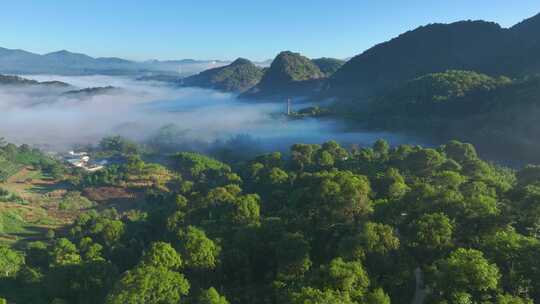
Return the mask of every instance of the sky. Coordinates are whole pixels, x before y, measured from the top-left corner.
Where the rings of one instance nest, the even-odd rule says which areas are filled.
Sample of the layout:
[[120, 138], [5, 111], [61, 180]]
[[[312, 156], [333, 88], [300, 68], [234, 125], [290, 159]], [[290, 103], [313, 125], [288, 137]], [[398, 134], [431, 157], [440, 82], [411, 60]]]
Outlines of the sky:
[[63, 49], [87, 54], [96, 57], [119, 57], [136, 60], [161, 59], [213, 59], [230, 60], [241, 57], [257, 60], [271, 59], [282, 50], [292, 50], [313, 58], [318, 57], [347, 58], [358, 54], [372, 46], [419, 26], [437, 22], [445, 23], [468, 19], [493, 21], [507, 27], [540, 13], [540, 2], [536, 0], [322, 0], [132, 0], [18, 0], [14, 1], [2, 1], [0, 36], [0, 47], [22, 49], [42, 54]]

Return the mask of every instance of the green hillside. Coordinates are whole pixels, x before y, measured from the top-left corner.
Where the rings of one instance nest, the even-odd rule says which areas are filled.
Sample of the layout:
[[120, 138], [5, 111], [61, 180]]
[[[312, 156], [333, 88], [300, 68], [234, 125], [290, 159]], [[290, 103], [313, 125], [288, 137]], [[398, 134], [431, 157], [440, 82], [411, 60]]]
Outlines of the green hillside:
[[474, 142], [485, 155], [516, 159], [523, 161], [537, 161], [540, 147], [537, 141], [540, 131], [537, 123], [538, 111], [540, 104], [540, 77], [528, 77], [514, 81], [504, 77], [493, 77], [469, 71], [448, 71], [443, 73], [430, 74], [413, 80], [387, 94], [373, 99], [367, 104], [357, 105], [353, 102], [341, 104], [341, 113], [356, 123], [368, 128], [405, 132], [425, 136], [434, 140], [447, 140], [453, 138]]
[[259, 84], [242, 96], [247, 98], [260, 97], [294, 95], [310, 95], [314, 93], [321, 81], [325, 76], [318, 66], [308, 58], [298, 53], [294, 53], [289, 51], [285, 51], [280, 53], [274, 60], [269, 68], [265, 72]]
[[195, 75], [183, 79], [183, 85], [188, 86], [192, 86], [215, 89], [230, 92], [242, 92], [247, 90], [256, 85], [261, 79], [263, 75], [263, 70], [255, 65], [247, 59], [239, 58], [229, 65], [207, 70]]
[[443, 72], [447, 70], [471, 70], [492, 75], [505, 75], [513, 77], [522, 77], [526, 75], [540, 72], [540, 43], [537, 38], [540, 34], [540, 15], [536, 15], [509, 29], [505, 29], [495, 23], [480, 21], [462, 21], [449, 24], [430, 24], [407, 32], [391, 40], [375, 46], [348, 61], [342, 68], [335, 73], [330, 81], [330, 94], [351, 97], [360, 97], [400, 86], [410, 80], [431, 73]]

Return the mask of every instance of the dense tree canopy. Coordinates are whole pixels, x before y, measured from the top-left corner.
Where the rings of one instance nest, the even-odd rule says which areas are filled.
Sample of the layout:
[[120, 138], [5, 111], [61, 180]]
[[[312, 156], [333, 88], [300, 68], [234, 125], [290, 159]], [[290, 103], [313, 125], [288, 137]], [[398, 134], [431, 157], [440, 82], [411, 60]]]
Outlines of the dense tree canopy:
[[333, 110], [338, 116], [343, 117], [356, 126], [371, 129], [413, 133], [436, 141], [456, 139], [474, 142], [481, 150], [483, 155], [495, 158], [511, 158], [537, 162], [540, 149], [535, 140], [540, 132], [536, 123], [538, 112], [538, 102], [540, 98], [540, 77], [534, 76], [512, 79], [502, 76], [495, 77], [470, 71], [449, 70], [444, 72], [429, 74], [410, 80], [387, 93], [381, 94], [367, 100], [336, 103]]
[[[174, 176], [168, 183], [146, 188], [146, 205], [136, 213], [109, 210], [82, 213], [72, 225], [48, 241], [31, 243], [17, 251], [0, 246], [0, 295], [17, 303], [160, 303], [320, 303], [381, 304], [409, 302], [425, 293], [427, 303], [529, 303], [540, 300], [540, 272], [536, 266], [540, 250], [540, 212], [538, 206], [540, 175], [534, 165], [515, 172], [481, 160], [472, 145], [454, 141], [432, 148], [404, 145], [393, 147], [380, 139], [371, 147], [345, 149], [334, 141], [318, 145], [298, 144], [291, 147], [290, 154], [268, 153], [232, 166], [197, 153], [181, 153], [171, 156], [170, 167]], [[140, 173], [133, 164], [149, 165], [136, 157], [118, 168], [127, 179]]]

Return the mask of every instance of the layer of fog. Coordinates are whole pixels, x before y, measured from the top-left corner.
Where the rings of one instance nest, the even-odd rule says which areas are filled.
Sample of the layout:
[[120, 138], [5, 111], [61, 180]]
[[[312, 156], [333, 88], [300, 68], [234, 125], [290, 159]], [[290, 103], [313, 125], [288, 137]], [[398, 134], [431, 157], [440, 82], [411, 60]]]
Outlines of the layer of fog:
[[[285, 110], [285, 102], [262, 103], [236, 99], [235, 95], [194, 88], [175, 88], [156, 82], [144, 82], [122, 77], [98, 76], [80, 76], [34, 75], [27, 78], [43, 81], [56, 80], [66, 82], [78, 88], [112, 86], [123, 89], [113, 94], [90, 96], [74, 96], [62, 95], [61, 89], [48, 87], [0, 87], [0, 137], [4, 137], [10, 142], [31, 144], [48, 150], [63, 151], [76, 145], [95, 144], [102, 138], [109, 135], [121, 135], [140, 142], [152, 142], [165, 145], [173, 149], [201, 149], [233, 143], [238, 143], [238, 149], [256, 148], [260, 150], [274, 150], [285, 149], [293, 143], [320, 143], [333, 139], [346, 144], [368, 145], [380, 138], [385, 138], [394, 144], [405, 143], [419, 143], [416, 139], [388, 133], [377, 133], [345, 132], [343, 126], [337, 121], [312, 119], [298, 120], [287, 120], [282, 114]], [[306, 105], [295, 104], [296, 109]]]

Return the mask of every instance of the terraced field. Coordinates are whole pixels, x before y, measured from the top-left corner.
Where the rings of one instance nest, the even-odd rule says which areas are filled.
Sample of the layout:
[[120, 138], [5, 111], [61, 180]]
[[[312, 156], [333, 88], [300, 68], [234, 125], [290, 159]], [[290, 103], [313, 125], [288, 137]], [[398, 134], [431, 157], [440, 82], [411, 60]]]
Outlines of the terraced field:
[[[139, 208], [145, 203], [144, 195], [136, 186], [126, 187], [89, 187], [79, 191], [67, 183], [47, 176], [30, 166], [24, 166], [16, 172], [10, 172], [9, 177], [4, 182], [0, 182], [0, 188], [10, 195], [0, 196], [0, 243], [6, 243], [17, 246], [30, 241], [46, 239], [47, 231], [52, 230], [57, 230], [72, 222], [80, 213], [90, 209], [100, 210], [110, 208], [114, 208], [121, 212]], [[12, 196], [19, 198], [17, 201], [5, 199]], [[138, 185], [139, 179], [134, 179], [133, 183]]]
[[18, 172], [10, 173], [10, 177], [4, 182], [0, 184], [1, 188], [22, 198], [23, 202], [14, 202], [0, 201], [0, 243], [10, 243], [23, 242], [40, 239], [44, 238], [48, 230], [58, 228], [72, 220], [77, 215], [72, 212], [58, 210], [58, 201], [68, 190], [56, 181], [43, 176], [41, 171], [32, 169], [31, 167], [22, 167]]

